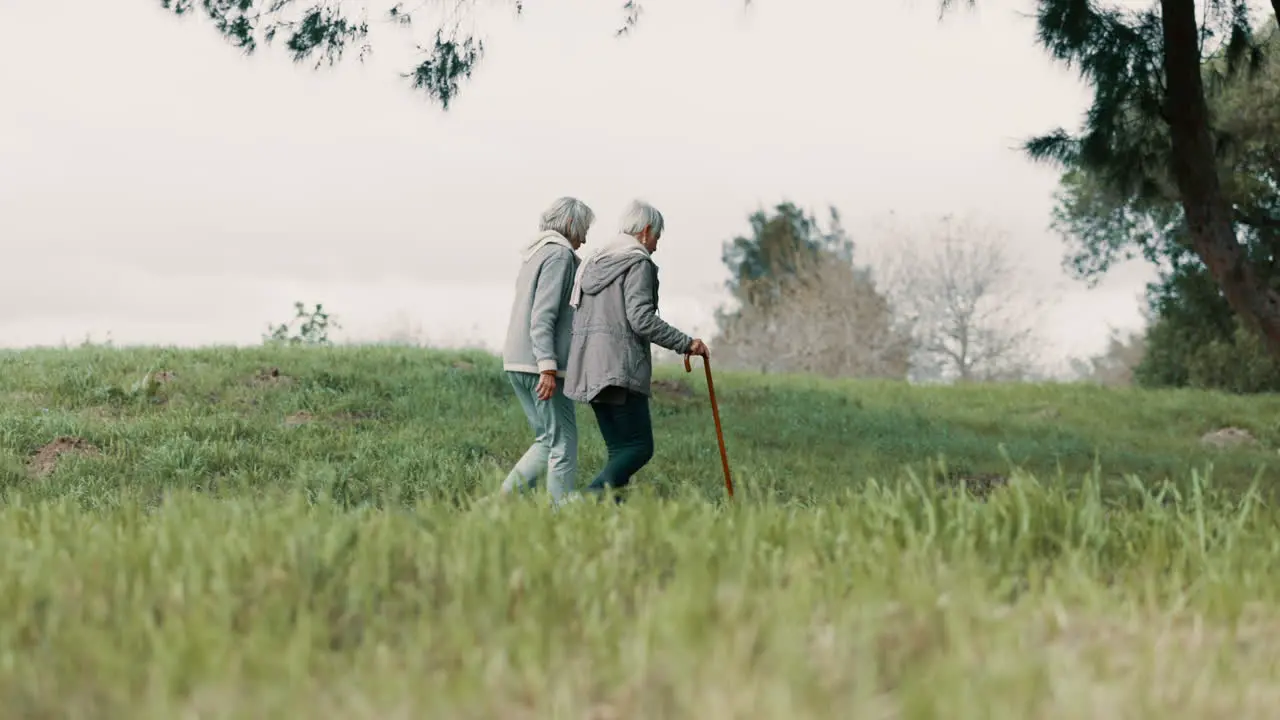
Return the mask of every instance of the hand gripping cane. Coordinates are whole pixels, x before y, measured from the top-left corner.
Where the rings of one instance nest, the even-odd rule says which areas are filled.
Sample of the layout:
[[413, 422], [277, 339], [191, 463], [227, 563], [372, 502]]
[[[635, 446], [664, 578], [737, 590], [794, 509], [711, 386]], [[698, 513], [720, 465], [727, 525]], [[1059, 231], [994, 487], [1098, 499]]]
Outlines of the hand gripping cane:
[[[709, 357], [703, 356], [704, 367], [709, 394], [722, 463], [726, 490], [729, 497], [733, 498], [733, 488], [718, 408], [715, 394]], [[692, 372], [690, 357], [687, 353], [684, 357], [684, 365], [687, 372]]]

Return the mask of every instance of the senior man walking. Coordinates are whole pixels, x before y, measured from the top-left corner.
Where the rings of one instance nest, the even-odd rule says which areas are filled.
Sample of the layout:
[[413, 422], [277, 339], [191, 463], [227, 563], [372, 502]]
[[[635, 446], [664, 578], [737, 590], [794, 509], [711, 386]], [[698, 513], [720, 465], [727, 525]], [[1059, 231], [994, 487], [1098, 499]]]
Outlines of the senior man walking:
[[534, 434], [534, 441], [500, 486], [502, 497], [536, 487], [538, 476], [546, 469], [547, 485], [553, 506], [559, 506], [575, 488], [578, 448], [575, 406], [564, 394], [564, 378], [571, 338], [573, 313], [568, 303], [579, 263], [575, 251], [585, 243], [587, 233], [594, 220], [594, 212], [581, 200], [562, 196], [541, 214], [540, 232], [523, 249], [523, 260], [518, 276], [503, 353], [504, 370]]
[[654, 443], [649, 406], [652, 370], [651, 343], [684, 354], [708, 356], [706, 344], [669, 325], [658, 316], [658, 269], [652, 258], [664, 229], [663, 215], [650, 204], [636, 200], [627, 207], [620, 220], [620, 235], [579, 266], [569, 305], [575, 308], [565, 394], [572, 400], [590, 404], [608, 451], [606, 465], [586, 490], [601, 496], [608, 491], [621, 491], [654, 454]]

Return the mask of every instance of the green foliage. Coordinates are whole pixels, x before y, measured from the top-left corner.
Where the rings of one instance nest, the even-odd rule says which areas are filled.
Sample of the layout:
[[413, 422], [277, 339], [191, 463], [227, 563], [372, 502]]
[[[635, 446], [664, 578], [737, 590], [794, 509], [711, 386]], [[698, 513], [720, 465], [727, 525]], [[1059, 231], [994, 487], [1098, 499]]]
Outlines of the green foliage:
[[[1218, 172], [1229, 178], [1257, 176], [1239, 166], [1242, 161], [1274, 165], [1276, 154], [1244, 152], [1232, 131], [1233, 115], [1222, 112], [1233, 89], [1248, 100], [1275, 41], [1275, 17], [1261, 33], [1255, 32], [1249, 4], [1241, 0], [1211, 0], [1198, 9], [1194, 0], [1159, 0], [1142, 9], [1108, 6], [1088, 0], [1038, 0], [1038, 41], [1053, 57], [1076, 68], [1093, 90], [1093, 99], [1078, 136], [1060, 128], [1025, 145], [1031, 158], [1051, 161], [1088, 177], [1068, 177], [1064, 190], [1091, 218], [1081, 221], [1070, 209], [1054, 218], [1061, 225], [1081, 224], [1079, 236], [1093, 252], [1068, 260], [1086, 276], [1102, 272], [1118, 257], [1138, 252], [1161, 257], [1161, 246], [1185, 255], [1190, 237], [1181, 237], [1180, 211], [1194, 212], [1186, 234], [1194, 233], [1195, 256], [1213, 259], [1215, 281], [1230, 293], [1232, 306], [1267, 335], [1270, 352], [1280, 358], [1280, 314], [1275, 311], [1277, 295], [1268, 278], [1254, 270], [1256, 246], [1241, 254], [1231, 220], [1273, 232], [1280, 227], [1274, 202], [1264, 204], [1271, 211], [1260, 214], [1240, 205], [1248, 200], [1240, 185], [1214, 177]], [[1266, 182], [1244, 183], [1256, 190], [1275, 195], [1275, 174]], [[1151, 232], [1167, 229], [1172, 218], [1180, 230], [1155, 239]], [[1133, 237], [1117, 236], [1110, 230], [1136, 230]], [[1274, 123], [1270, 131], [1253, 136], [1276, 138]], [[1274, 99], [1261, 105], [1276, 115]], [[1153, 206], [1162, 206], [1153, 217], [1142, 218]], [[1272, 8], [1280, 12], [1280, 0], [1273, 0]]]
[[827, 256], [852, 264], [853, 244], [841, 225], [838, 211], [830, 206], [828, 229], [823, 229], [812, 214], [806, 212], [788, 200], [776, 205], [771, 215], [761, 209], [751, 214], [748, 219], [751, 231], [749, 236], [737, 236], [723, 245], [722, 260], [729, 272], [727, 287], [738, 301], [750, 304], [766, 305], [780, 297], [789, 281], [809, 269], [822, 258]]
[[[1274, 392], [1280, 389], [1280, 367], [1261, 341], [1257, 332], [1243, 323], [1226, 302], [1219, 287], [1199, 260], [1183, 247], [1167, 243], [1170, 249], [1163, 259], [1164, 267], [1157, 281], [1149, 285], [1147, 294], [1148, 312], [1152, 319], [1145, 333], [1142, 358], [1134, 370], [1133, 379], [1143, 387], [1193, 387], [1243, 393]], [[1264, 263], [1254, 258], [1261, 275], [1280, 287], [1280, 270], [1269, 257]], [[1149, 253], [1156, 243], [1144, 246], [1144, 253]], [[1170, 236], [1155, 240], [1162, 243]]]
[[[380, 0], [222, 0], [159, 0], [161, 8], [181, 16], [200, 12], [229, 43], [249, 55], [283, 37], [283, 45], [295, 63], [314, 61], [315, 69], [339, 63], [348, 49], [355, 48], [361, 62], [373, 51], [373, 30], [379, 26], [394, 28], [410, 34], [421, 24], [420, 16], [434, 9], [443, 11], [430, 46], [415, 45], [423, 59], [401, 76], [409, 81], [411, 87], [438, 103], [445, 112], [458, 95], [462, 82], [470, 78], [486, 52], [483, 41], [462, 30], [463, 21], [474, 0], [435, 2], [427, 0], [410, 4]], [[622, 3], [623, 23], [617, 34], [623, 36], [636, 26], [643, 7], [635, 0]], [[524, 10], [524, 0], [499, 0], [501, 4], [510, 6], [518, 17]]]
[[[352, 14], [344, 13], [340, 5], [318, 2], [292, 14], [299, 4], [296, 0], [201, 0], [197, 6], [196, 0], [160, 0], [161, 7], [180, 16], [201, 9], [217, 30], [234, 46], [251, 55], [261, 46], [272, 44], [279, 35], [285, 35], [284, 44], [295, 62], [303, 62], [318, 56], [316, 68], [325, 63], [332, 65], [340, 61], [347, 46], [359, 44], [361, 59], [368, 51], [369, 25], [367, 21], [356, 21]], [[396, 8], [392, 8], [391, 17], [395, 17]]]
[[[249, 55], [283, 37], [283, 45], [295, 63], [314, 61], [314, 67], [333, 66], [342, 60], [348, 49], [355, 48], [361, 62], [373, 51], [370, 17], [373, 23], [411, 31], [415, 24], [415, 17], [433, 3], [423, 2], [410, 9], [400, 2], [379, 7], [376, 2], [338, 3], [320, 0], [200, 0], [160, 0], [161, 7], [180, 16], [201, 11], [219, 33], [235, 47]], [[444, 26], [437, 29], [432, 47], [417, 46], [418, 52], [426, 57], [404, 75], [415, 89], [423, 92], [446, 110], [459, 91], [460, 82], [470, 76], [483, 55], [483, 43], [460, 32], [460, 18], [454, 14], [466, 3], [460, 3], [445, 17]], [[513, 2], [516, 13], [522, 12], [523, 2]]]
[[[533, 502], [481, 503], [532, 440], [495, 356], [401, 349], [274, 346], [242, 350], [79, 349], [0, 352], [0, 610], [2, 614], [0, 692], [14, 717], [691, 717], [942, 717], [960, 707], [980, 718], [1098, 716], [1093, 700], [1123, 715], [1266, 717], [1273, 698], [1251, 691], [1280, 681], [1275, 476], [1268, 464], [1280, 443], [1279, 400], [1194, 392], [1145, 392], [1064, 386], [915, 388], [892, 383], [717, 373], [717, 390], [739, 493], [725, 504], [704, 387], [691, 399], [659, 394], [654, 403], [657, 456], [638, 478], [641, 491], [624, 507], [579, 503], [554, 514]], [[1262, 441], [1259, 447], [1213, 452], [1196, 444], [1199, 433], [1225, 425], [1246, 427]], [[25, 466], [37, 450], [60, 437], [80, 437], [99, 452], [65, 452], [47, 474], [36, 478]], [[158, 383], [153, 402], [106, 406], [95, 389], [128, 386], [148, 370]], [[1003, 473], [1010, 479], [980, 503], [955, 487], [960, 474]], [[599, 468], [605, 452], [588, 414], [580, 414], [583, 473]]]
[[412, 79], [412, 88], [425, 92], [428, 96], [441, 103], [443, 109], [447, 110], [450, 100], [458, 95], [461, 80], [469, 78], [484, 52], [484, 43], [473, 38], [446, 38], [440, 30], [435, 36], [433, 48], [427, 53], [431, 56], [404, 76]]
[[1151, 143], [1148, 133], [1133, 134], [1130, 129], [1139, 124], [1158, 124], [1163, 115], [1162, 32], [1159, 14], [1154, 8], [1138, 11], [1115, 8], [1101, 8], [1088, 0], [1043, 0], [1038, 3], [1037, 40], [1056, 59], [1076, 69], [1095, 93], [1085, 118], [1083, 132], [1076, 137], [1061, 128], [1027, 142], [1025, 149], [1032, 158], [1055, 161], [1067, 165], [1080, 165], [1104, 176], [1107, 182], [1123, 192], [1143, 195], [1155, 191], [1153, 179], [1162, 175], [1144, 172], [1163, 160], [1160, 143]]
[[[1208, 269], [1192, 249], [1180, 199], [1169, 174], [1168, 128], [1161, 122], [1144, 122], [1135, 111], [1124, 135], [1112, 135], [1108, 142], [1150, 150], [1146, 160], [1068, 157], [1057, 195], [1052, 224], [1070, 246], [1064, 265], [1078, 278], [1094, 284], [1117, 262], [1140, 257], [1158, 267], [1159, 279], [1148, 288], [1148, 302], [1154, 319], [1147, 334], [1145, 356], [1134, 377], [1144, 386], [1188, 386], [1217, 388], [1240, 392], [1257, 392], [1276, 388], [1267, 354], [1255, 355], [1259, 339], [1254, 331], [1242, 328]], [[1244, 58], [1235, 46], [1245, 41], [1237, 27], [1223, 51], [1205, 61], [1207, 96], [1215, 121], [1216, 146], [1223, 189], [1236, 214], [1236, 227], [1248, 264], [1265, 285], [1280, 289], [1280, 106], [1280, 53]], [[1262, 32], [1272, 46], [1280, 40], [1273, 25]], [[1116, 178], [1120, 171], [1140, 175], [1141, 179]]]
[[[1057, 194], [1052, 225], [1070, 246], [1066, 267], [1081, 279], [1094, 283], [1116, 262], [1139, 256], [1158, 266], [1176, 269], [1189, 265], [1204, 266], [1191, 249], [1180, 200], [1168, 172], [1170, 150], [1166, 127], [1158, 122], [1139, 121], [1136, 115], [1125, 136], [1111, 140], [1122, 145], [1150, 148], [1151, 161], [1119, 163], [1118, 169], [1069, 155]], [[1228, 199], [1235, 209], [1238, 230], [1255, 263], [1271, 261], [1280, 231], [1280, 53], [1273, 53], [1249, 75], [1234, 75], [1224, 71], [1224, 60], [1212, 57], [1205, 65], [1211, 111], [1215, 114], [1220, 173]], [[1113, 171], [1140, 173], [1143, 179], [1120, 182], [1113, 175]], [[1280, 43], [1280, 37], [1273, 28], [1266, 31], [1271, 44]]]
[[1201, 316], [1183, 317], [1176, 314], [1169, 314], [1156, 320], [1146, 333], [1146, 353], [1134, 372], [1135, 381], [1143, 387], [1185, 387], [1213, 389], [1234, 393], [1271, 393], [1280, 391], [1280, 364], [1269, 353], [1256, 332], [1234, 317], [1225, 318], [1226, 331], [1207, 327]]
[[340, 329], [340, 327], [323, 308], [321, 304], [316, 304], [312, 310], [308, 311], [302, 302], [295, 302], [295, 318], [290, 323], [283, 323], [272, 328], [263, 337], [264, 342], [270, 344], [305, 345], [329, 345], [328, 329]]
[[1115, 264], [1140, 257], [1155, 265], [1199, 263], [1190, 247], [1180, 206], [1170, 198], [1158, 200], [1134, 196], [1124, 196], [1103, 184], [1098, 176], [1079, 168], [1070, 168], [1062, 175], [1056, 192], [1051, 224], [1069, 247], [1063, 266], [1074, 277], [1094, 287]]
[[1259, 393], [1280, 391], [1280, 363], [1267, 352], [1257, 333], [1235, 318], [1232, 336], [1225, 340], [1215, 338], [1199, 348], [1190, 360], [1188, 370], [1188, 385], [1194, 387], [1213, 388], [1236, 393]]
[[[1090, 0], [1039, 0], [1037, 18], [1037, 41], [1056, 59], [1077, 70], [1095, 92], [1079, 135], [1060, 128], [1026, 142], [1025, 149], [1033, 159], [1053, 161], [1069, 169], [1083, 169], [1120, 197], [1137, 201], [1178, 199], [1170, 165], [1171, 145], [1166, 113], [1165, 40], [1159, 3], [1151, 3], [1146, 9], [1105, 8]], [[1201, 32], [1211, 89], [1254, 74], [1263, 64], [1264, 50], [1253, 29], [1246, 2], [1211, 0], [1205, 7]]]

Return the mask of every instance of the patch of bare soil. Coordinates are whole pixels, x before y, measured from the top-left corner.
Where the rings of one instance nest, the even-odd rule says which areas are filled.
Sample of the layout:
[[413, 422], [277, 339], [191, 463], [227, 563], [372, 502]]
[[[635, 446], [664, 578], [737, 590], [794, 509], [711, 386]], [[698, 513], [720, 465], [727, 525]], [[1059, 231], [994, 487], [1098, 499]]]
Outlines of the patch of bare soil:
[[314, 421], [314, 417], [309, 411], [300, 411], [286, 417], [283, 424], [287, 427], [295, 427], [308, 424]]
[[100, 450], [80, 437], [61, 436], [41, 448], [33, 455], [28, 464], [28, 470], [38, 477], [43, 477], [52, 473], [56, 468], [60, 457], [65, 454], [74, 454], [84, 456], [95, 456], [100, 455]]
[[273, 367], [267, 369], [261, 370], [250, 379], [250, 384], [258, 387], [287, 386], [293, 384], [293, 379], [289, 376], [282, 374], [278, 368]]
[[1250, 432], [1241, 428], [1227, 427], [1207, 433], [1200, 438], [1201, 445], [1222, 449], [1256, 445], [1257, 441]]
[[694, 395], [693, 389], [689, 383], [683, 380], [654, 379], [651, 382], [652, 393], [656, 396], [665, 398], [692, 399]]

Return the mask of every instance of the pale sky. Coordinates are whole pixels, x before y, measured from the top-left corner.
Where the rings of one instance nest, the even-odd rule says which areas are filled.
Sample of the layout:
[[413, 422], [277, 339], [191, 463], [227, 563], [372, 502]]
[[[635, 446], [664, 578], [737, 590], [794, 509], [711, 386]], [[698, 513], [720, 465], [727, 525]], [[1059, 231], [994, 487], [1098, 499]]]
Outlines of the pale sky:
[[1108, 325], [1134, 328], [1147, 267], [1131, 263], [1092, 292], [1061, 274], [1062, 242], [1047, 228], [1057, 171], [1028, 162], [1015, 147], [1022, 139], [1062, 124], [1074, 129], [1087, 101], [1086, 88], [1035, 45], [1031, 1], [984, 0], [978, 12], [957, 12], [939, 24], [934, 0], [757, 0], [745, 11], [738, 0], [649, 0], [636, 34], [616, 40], [622, 0], [529, 1], [519, 21], [495, 2], [473, 15], [489, 46], [488, 56], [447, 113], [409, 89], [396, 73], [411, 67], [412, 36], [387, 28], [368, 63], [315, 72], [272, 51], [245, 59], [200, 19], [170, 16], [153, 0], [0, 0], [0, 274], [0, 344], [9, 347], [111, 339], [117, 344], [256, 344], [268, 322], [289, 319], [293, 301], [322, 302], [340, 318], [339, 339], [372, 340], [407, 330], [432, 343], [501, 344], [520, 247], [535, 231], [540, 210], [560, 194], [581, 197], [598, 212], [588, 243], [608, 240], [624, 203], [641, 196], [662, 210], [668, 223], [660, 253], [663, 317], [695, 334], [712, 335], [712, 310], [724, 300], [721, 244], [746, 228], [748, 213], [788, 198], [823, 217], [834, 203], [863, 254], [878, 251], [876, 229], [890, 214], [918, 222], [946, 213], [974, 216], [1006, 228], [1043, 287], [1061, 287], [1045, 328], [1059, 353], [1087, 354], [1103, 347]]

